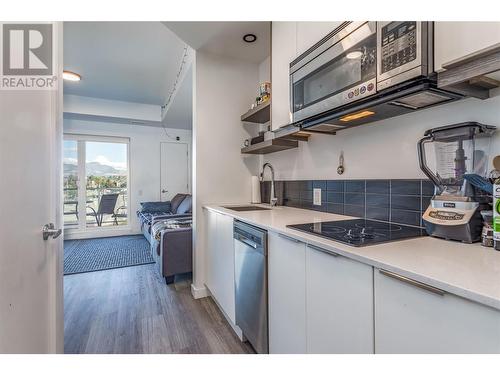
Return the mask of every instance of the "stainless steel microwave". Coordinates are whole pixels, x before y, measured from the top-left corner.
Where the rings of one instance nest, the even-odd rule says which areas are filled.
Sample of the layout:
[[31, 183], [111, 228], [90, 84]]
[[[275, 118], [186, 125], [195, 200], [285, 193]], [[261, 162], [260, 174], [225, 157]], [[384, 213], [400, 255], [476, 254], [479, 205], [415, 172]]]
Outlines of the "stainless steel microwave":
[[433, 22], [404, 21], [390, 22], [370, 22], [345, 22], [295, 60], [290, 65], [290, 97], [293, 122], [298, 122], [370, 97], [401, 83], [420, 77], [429, 77], [433, 72]]

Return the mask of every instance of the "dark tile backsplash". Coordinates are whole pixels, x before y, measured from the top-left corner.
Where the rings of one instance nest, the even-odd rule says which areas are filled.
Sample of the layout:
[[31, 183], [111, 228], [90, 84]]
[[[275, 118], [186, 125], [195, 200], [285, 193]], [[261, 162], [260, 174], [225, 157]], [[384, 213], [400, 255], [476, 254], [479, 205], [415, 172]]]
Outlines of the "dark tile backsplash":
[[[301, 208], [391, 222], [416, 226], [421, 226], [421, 217], [434, 193], [434, 185], [428, 180], [389, 180], [378, 179], [374, 180], [310, 180], [276, 181], [276, 193], [279, 205]], [[261, 194], [263, 202], [268, 202], [270, 193], [270, 182], [266, 181], [261, 184]], [[321, 205], [313, 205], [313, 191], [316, 187], [321, 189]]]
[[345, 188], [344, 191], [348, 193], [365, 193], [365, 189], [366, 181], [364, 180], [346, 180], [344, 183]]
[[399, 195], [391, 194], [391, 209], [401, 209], [406, 210], [421, 211], [421, 196], [412, 195]]
[[381, 194], [389, 194], [390, 192], [390, 180], [367, 180], [366, 183], [366, 193]]

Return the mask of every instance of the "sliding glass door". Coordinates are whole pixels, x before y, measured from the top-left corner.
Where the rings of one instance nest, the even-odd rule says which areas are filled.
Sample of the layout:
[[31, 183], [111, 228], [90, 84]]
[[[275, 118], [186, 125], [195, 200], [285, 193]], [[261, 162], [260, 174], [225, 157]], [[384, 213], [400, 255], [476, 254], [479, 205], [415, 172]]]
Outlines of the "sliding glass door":
[[64, 142], [64, 215], [65, 229], [84, 230], [96, 230], [121, 227], [128, 225], [129, 199], [128, 139], [74, 135], [66, 135]]
[[78, 188], [79, 184], [78, 161], [78, 142], [75, 140], [67, 140], [65, 139], [63, 143], [63, 158], [64, 162], [63, 169], [63, 188], [64, 206], [63, 210], [64, 214], [64, 224], [65, 228], [69, 229], [73, 228], [74, 229], [79, 227], [79, 220], [78, 207], [79, 201]]

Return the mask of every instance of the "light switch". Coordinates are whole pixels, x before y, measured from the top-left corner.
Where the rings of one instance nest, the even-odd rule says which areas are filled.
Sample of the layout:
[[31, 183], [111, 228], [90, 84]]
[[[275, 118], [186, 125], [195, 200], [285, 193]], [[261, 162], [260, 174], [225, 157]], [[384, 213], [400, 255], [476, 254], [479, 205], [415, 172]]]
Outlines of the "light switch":
[[313, 205], [321, 205], [321, 190], [320, 188], [317, 188], [313, 189]]

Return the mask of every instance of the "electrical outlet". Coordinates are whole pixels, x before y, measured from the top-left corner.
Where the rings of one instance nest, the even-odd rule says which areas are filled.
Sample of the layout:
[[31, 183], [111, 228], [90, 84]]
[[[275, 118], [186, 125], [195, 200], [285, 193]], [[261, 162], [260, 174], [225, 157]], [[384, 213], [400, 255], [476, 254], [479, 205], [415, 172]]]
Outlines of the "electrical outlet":
[[320, 188], [317, 188], [313, 189], [313, 205], [321, 205], [321, 190]]

